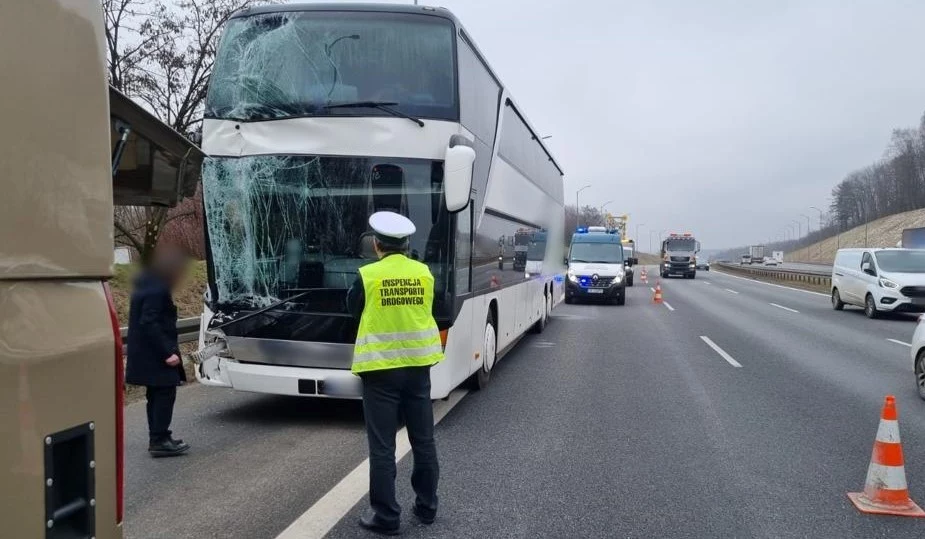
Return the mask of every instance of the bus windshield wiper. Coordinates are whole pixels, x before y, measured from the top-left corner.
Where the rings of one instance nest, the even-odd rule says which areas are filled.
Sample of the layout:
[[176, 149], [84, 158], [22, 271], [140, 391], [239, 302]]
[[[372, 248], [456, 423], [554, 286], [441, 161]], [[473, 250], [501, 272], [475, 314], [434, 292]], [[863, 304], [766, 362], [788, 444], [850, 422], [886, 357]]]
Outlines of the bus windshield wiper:
[[298, 292], [297, 294], [275, 302], [267, 306], [216, 326], [211, 329], [222, 329], [228, 326], [254, 317], [265, 313], [302, 298], [312, 293], [321, 291], [338, 290], [344, 290], [336, 288], [302, 288], [298, 289], [288, 289], [283, 292]]
[[355, 102], [337, 103], [324, 105], [323, 108], [327, 109], [342, 108], [375, 108], [381, 110], [394, 116], [405, 118], [414, 122], [421, 127], [425, 125], [423, 121], [415, 117], [390, 107], [400, 104], [396, 102], [376, 101], [357, 101]]

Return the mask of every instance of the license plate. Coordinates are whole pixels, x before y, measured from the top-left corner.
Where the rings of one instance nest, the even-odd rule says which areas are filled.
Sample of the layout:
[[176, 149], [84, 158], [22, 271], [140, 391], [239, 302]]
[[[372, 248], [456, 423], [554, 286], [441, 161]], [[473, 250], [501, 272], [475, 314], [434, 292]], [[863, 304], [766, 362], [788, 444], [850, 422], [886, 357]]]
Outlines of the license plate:
[[603, 294], [603, 289], [588, 289], [587, 292], [591, 294]]

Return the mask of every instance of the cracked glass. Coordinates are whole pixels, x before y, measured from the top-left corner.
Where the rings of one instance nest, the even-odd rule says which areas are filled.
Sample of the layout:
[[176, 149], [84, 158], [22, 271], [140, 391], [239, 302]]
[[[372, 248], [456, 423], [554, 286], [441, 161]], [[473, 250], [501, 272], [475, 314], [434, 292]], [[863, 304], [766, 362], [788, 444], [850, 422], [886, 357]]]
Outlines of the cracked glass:
[[443, 162], [420, 159], [308, 156], [253, 156], [237, 158], [207, 158], [203, 171], [204, 200], [216, 307], [228, 311], [261, 308], [305, 290], [317, 292], [279, 308], [309, 314], [346, 313], [346, 292], [356, 279], [358, 268], [376, 260], [368, 217], [376, 211], [393, 210], [410, 218], [418, 229], [410, 239], [409, 257], [427, 263], [435, 277], [435, 315], [440, 315], [447, 308], [450, 277], [452, 271], [449, 226], [451, 217], [443, 206]]
[[451, 21], [437, 16], [381, 12], [317, 11], [310, 10], [259, 14], [230, 20], [222, 40], [210, 86], [205, 114], [207, 118], [253, 120], [329, 115], [386, 115], [385, 111], [371, 107], [325, 108], [332, 105], [372, 101], [393, 104], [392, 108], [406, 114], [424, 118], [458, 120], [454, 57], [455, 31]]

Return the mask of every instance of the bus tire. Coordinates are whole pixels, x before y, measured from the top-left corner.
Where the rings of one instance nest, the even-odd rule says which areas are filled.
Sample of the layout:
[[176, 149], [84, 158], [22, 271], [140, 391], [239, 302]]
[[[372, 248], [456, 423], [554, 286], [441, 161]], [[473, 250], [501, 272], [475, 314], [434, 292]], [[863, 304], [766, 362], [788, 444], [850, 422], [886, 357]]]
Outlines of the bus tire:
[[490, 380], [492, 370], [495, 364], [497, 356], [497, 338], [495, 322], [492, 313], [489, 311], [486, 322], [482, 346], [482, 364], [477, 372], [472, 375], [470, 387], [474, 390], [480, 390], [485, 388], [488, 384]]
[[548, 321], [549, 307], [549, 299], [548, 295], [544, 291], [543, 298], [544, 306], [540, 317], [534, 324], [529, 331], [534, 334], [540, 334], [544, 331]]

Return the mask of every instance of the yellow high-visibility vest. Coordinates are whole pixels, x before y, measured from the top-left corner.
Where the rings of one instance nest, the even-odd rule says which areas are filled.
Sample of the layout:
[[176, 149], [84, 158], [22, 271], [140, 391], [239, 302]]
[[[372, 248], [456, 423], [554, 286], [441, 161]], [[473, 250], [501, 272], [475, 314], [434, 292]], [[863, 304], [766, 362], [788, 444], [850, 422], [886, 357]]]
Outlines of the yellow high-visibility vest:
[[431, 366], [439, 362], [444, 358], [440, 334], [432, 314], [434, 279], [428, 267], [401, 254], [393, 254], [359, 269], [364, 287], [365, 305], [359, 324], [352, 365], [352, 372], [359, 373], [405, 367]]

